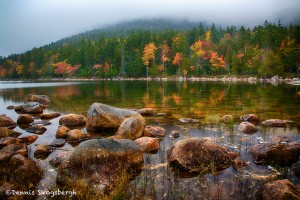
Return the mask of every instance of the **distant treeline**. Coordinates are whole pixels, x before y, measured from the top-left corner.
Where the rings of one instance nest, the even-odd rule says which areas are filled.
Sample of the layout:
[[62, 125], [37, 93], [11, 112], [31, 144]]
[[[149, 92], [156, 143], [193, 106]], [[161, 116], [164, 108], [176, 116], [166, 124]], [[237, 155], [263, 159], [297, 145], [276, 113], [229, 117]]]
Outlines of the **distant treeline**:
[[137, 28], [124, 31], [94, 31], [81, 34], [20, 54], [10, 56], [0, 60], [0, 79], [32, 79], [41, 78], [94, 77], [104, 78], [121, 76], [128, 77], [144, 77], [149, 76], [153, 77], [162, 76], [215, 76], [226, 75], [268, 77], [275, 75], [286, 76], [298, 76], [300, 72], [300, 25], [283, 26], [280, 21], [276, 24], [265, 21], [263, 25], [256, 26], [252, 29], [242, 26], [238, 28], [231, 26], [226, 28], [218, 27], [213, 24], [208, 27], [200, 23], [192, 28], [157, 30], [153, 29]]

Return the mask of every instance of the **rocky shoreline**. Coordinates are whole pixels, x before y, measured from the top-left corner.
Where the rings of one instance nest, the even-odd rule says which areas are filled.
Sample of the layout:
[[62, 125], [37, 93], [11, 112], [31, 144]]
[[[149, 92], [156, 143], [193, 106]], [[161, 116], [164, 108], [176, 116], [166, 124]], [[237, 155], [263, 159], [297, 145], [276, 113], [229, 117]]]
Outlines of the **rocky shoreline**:
[[[62, 116], [58, 113], [42, 113], [50, 104], [50, 98], [44, 95], [34, 95], [30, 94], [25, 96], [25, 104], [7, 107], [19, 114], [17, 122], [4, 115], [0, 115], [0, 171], [1, 177], [0, 198], [7, 198], [6, 190], [35, 190], [42, 178], [43, 170], [39, 161], [45, 159], [45, 162], [52, 166], [57, 175], [56, 182], [57, 186], [66, 190], [76, 190], [80, 196], [97, 198], [109, 196], [121, 187], [125, 187], [142, 170], [144, 163], [143, 154], [156, 153], [160, 150], [159, 140], [169, 135], [172, 139], [180, 137], [181, 133], [173, 129], [168, 134], [165, 129], [159, 126], [146, 125], [145, 117], [150, 116], [155, 116], [156, 112], [150, 108], [144, 108], [134, 111], [94, 102], [90, 107], [86, 116], [75, 114], [69, 114]], [[186, 138], [182, 137], [168, 149], [167, 154], [168, 167], [174, 172], [183, 172], [192, 176], [202, 174], [217, 174], [231, 166], [236, 170], [241, 170], [250, 164], [242, 160], [237, 152], [233, 152], [226, 147], [216, 143], [209, 138]], [[291, 141], [286, 137], [274, 137], [271, 143], [261, 143], [252, 146], [248, 151], [255, 163], [259, 165], [275, 165], [291, 167], [297, 176], [299, 169], [300, 141]], [[268, 127], [287, 127], [300, 126], [297, 122], [287, 120], [275, 119], [262, 120], [256, 114], [248, 114], [240, 117], [238, 128], [241, 134], [253, 134], [259, 130], [258, 125]], [[281, 180], [280, 185], [287, 188], [284, 192], [275, 187], [280, 184], [266, 183], [261, 190], [256, 191], [258, 196], [268, 196], [273, 190], [283, 199], [288, 196], [299, 197], [300, 189], [288, 180]], [[60, 117], [55, 140], [48, 144], [39, 144], [34, 151], [34, 158], [28, 154], [30, 146], [45, 130], [51, 119]], [[224, 126], [232, 126], [235, 120], [232, 115], [224, 115], [220, 122]], [[13, 131], [14, 127], [26, 125], [25, 131], [36, 135], [22, 137], [22, 133]], [[106, 138], [96, 138], [91, 135], [100, 134], [104, 130], [111, 130], [114, 135]], [[60, 147], [73, 142], [81, 143], [69, 151], [60, 151]], [[189, 118], [182, 118], [178, 121], [187, 124], [198, 124], [200, 120]]]
[[[300, 85], [300, 79], [299, 77], [291, 78], [285, 78], [277, 76], [274, 76], [270, 78], [245, 77], [151, 77], [147, 78], [143, 77], [139, 78], [125, 78], [121, 77], [105, 78], [45, 78], [37, 79], [31, 80], [33, 79], [26, 80], [28, 79], [22, 80], [10, 80], [13, 81], [71, 81], [69, 82], [78, 81], [181, 81], [196, 81], [201, 82], [199, 81], [226, 82], [238, 82], [259, 83], [270, 83], [273, 85], [284, 83], [295, 85]], [[1, 80], [4, 81], [11, 81], [9, 80]]]

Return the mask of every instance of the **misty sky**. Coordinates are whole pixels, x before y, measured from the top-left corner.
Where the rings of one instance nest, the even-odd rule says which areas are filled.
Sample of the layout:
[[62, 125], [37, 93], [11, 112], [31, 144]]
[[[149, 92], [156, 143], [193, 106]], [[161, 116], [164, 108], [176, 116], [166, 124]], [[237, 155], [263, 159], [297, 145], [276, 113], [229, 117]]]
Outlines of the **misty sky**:
[[95, 28], [123, 21], [140, 18], [154, 18], [163, 17], [189, 20], [194, 21], [214, 22], [220, 25], [241, 25], [252, 26], [262, 24], [265, 20], [276, 22], [280, 19], [284, 24], [299, 23], [300, 17], [300, 0], [0, 0], [0, 56], [6, 56], [15, 53], [22, 53], [35, 47], [39, 47], [49, 43], [54, 42], [62, 38]]

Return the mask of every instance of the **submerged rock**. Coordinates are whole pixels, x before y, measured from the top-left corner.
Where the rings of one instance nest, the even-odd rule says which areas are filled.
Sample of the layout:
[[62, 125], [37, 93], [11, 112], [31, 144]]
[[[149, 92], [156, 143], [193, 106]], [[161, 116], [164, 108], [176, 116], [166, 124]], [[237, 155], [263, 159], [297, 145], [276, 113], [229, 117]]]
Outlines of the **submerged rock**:
[[82, 189], [85, 195], [88, 189], [91, 194], [102, 194], [105, 192], [109, 192], [114, 188], [115, 184], [120, 183], [121, 179], [123, 180], [123, 184], [127, 184], [126, 180], [133, 175], [136, 171], [141, 169], [143, 162], [143, 153], [139, 149], [138, 145], [131, 140], [125, 139], [93, 139], [81, 143], [72, 153], [67, 159], [62, 162], [58, 169], [57, 183], [64, 188], [73, 190], [75, 188], [85, 183], [84, 188], [81, 187], [77, 189]]
[[51, 113], [46, 113], [41, 115], [40, 118], [43, 120], [51, 119], [59, 117], [59, 116], [62, 114], [58, 112], [55, 112]]
[[98, 131], [104, 129], [118, 129], [122, 122], [127, 118], [133, 117], [133, 116], [144, 121], [144, 118], [138, 113], [137, 112], [125, 109], [118, 108], [104, 104], [100, 103], [93, 103], [90, 107], [88, 111], [87, 122], [87, 129], [93, 131]]
[[47, 130], [44, 126], [40, 125], [32, 125], [34, 126], [30, 126], [30, 127], [24, 130], [27, 132], [28, 132], [36, 134], [42, 134]]
[[279, 143], [275, 144], [259, 144], [255, 145], [248, 150], [248, 151], [252, 158], [257, 164], [266, 165], [271, 164], [275, 164], [281, 166], [290, 166], [294, 163], [297, 162], [298, 158], [300, 155], [300, 142], [294, 142], [290, 143], [284, 144]]
[[17, 123], [20, 124], [28, 124], [33, 122], [34, 120], [32, 116], [28, 114], [23, 114], [19, 115], [19, 116], [17, 120]]
[[133, 141], [138, 144], [141, 150], [146, 153], [157, 152], [160, 148], [160, 146], [156, 138], [148, 137], [143, 137], [139, 138]]
[[146, 126], [146, 127], [143, 132], [143, 136], [152, 137], [164, 137], [166, 133], [165, 129], [161, 127], [157, 126]]
[[198, 138], [187, 139], [181, 140], [176, 143], [168, 150], [168, 161], [170, 165], [185, 171], [192, 173], [209, 173], [213, 171], [219, 171], [223, 170], [227, 168], [231, 165], [233, 159], [231, 157], [228, 153], [227, 149], [213, 142], [209, 139], [205, 138], [204, 139]]
[[4, 115], [0, 115], [0, 127], [2, 127], [13, 128], [17, 126], [17, 123], [15, 122], [10, 118]]
[[268, 183], [267, 183], [258, 189], [258, 190], [255, 194], [256, 199], [265, 199], [288, 200], [300, 200], [300, 189], [298, 188], [292, 183], [288, 180], [286, 179], [282, 179], [284, 180], [279, 180]]
[[59, 120], [59, 124], [62, 125], [69, 127], [80, 126], [85, 126], [86, 124], [86, 119], [83, 115], [73, 114], [69, 114], [64, 116]]
[[124, 119], [124, 120], [120, 126], [116, 134], [122, 138], [127, 139], [131, 139], [133, 140], [138, 138], [142, 136], [143, 135], [144, 127], [144, 120], [140, 117], [138, 115], [128, 118]]
[[270, 120], [266, 120], [261, 123], [266, 126], [277, 127], [286, 127], [287, 125], [286, 121], [285, 120], [277, 119], [268, 119]]
[[38, 102], [40, 104], [48, 106], [50, 105], [50, 98], [48, 96], [44, 95], [39, 95], [29, 94], [25, 96], [25, 102]]
[[241, 122], [239, 125], [238, 129], [242, 132], [247, 134], [251, 134], [257, 132], [258, 130], [258, 128], [256, 126], [249, 122]]

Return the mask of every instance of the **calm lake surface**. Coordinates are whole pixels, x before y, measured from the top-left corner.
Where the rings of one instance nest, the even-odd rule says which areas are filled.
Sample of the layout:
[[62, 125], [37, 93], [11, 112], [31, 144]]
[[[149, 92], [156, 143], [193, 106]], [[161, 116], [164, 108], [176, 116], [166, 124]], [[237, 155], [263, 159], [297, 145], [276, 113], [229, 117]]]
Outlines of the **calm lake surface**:
[[[167, 132], [166, 137], [160, 139], [160, 151], [155, 154], [144, 154], [144, 168], [141, 174], [130, 183], [128, 194], [128, 199], [253, 199], [253, 193], [259, 186], [267, 181], [287, 178], [300, 187], [300, 181], [289, 168], [281, 168], [274, 166], [259, 166], [254, 163], [247, 152], [250, 147], [260, 142], [270, 142], [274, 136], [289, 136], [292, 141], [300, 140], [300, 128], [266, 128], [258, 125], [260, 131], [251, 135], [247, 135], [238, 131], [239, 117], [253, 112], [263, 119], [272, 119], [276, 118], [296, 121], [300, 122], [300, 86], [281, 84], [276, 86], [266, 83], [251, 84], [243, 82], [234, 83], [210, 82], [197, 82], [121, 81], [77, 82], [9, 82], [1, 81], [0, 86], [0, 114], [4, 114], [16, 121], [18, 114], [13, 110], [5, 109], [10, 105], [18, 105], [23, 103], [26, 94], [41, 94], [49, 96], [52, 106], [44, 111], [51, 112], [56, 111], [65, 114], [73, 113], [85, 115], [91, 104], [95, 102], [99, 102], [122, 108], [135, 109], [146, 107], [155, 108], [157, 116], [145, 117], [148, 125], [157, 125], [165, 128]], [[193, 177], [185, 177], [175, 176], [166, 164], [167, 151], [171, 145], [184, 138], [190, 137], [209, 137], [214, 141], [240, 154], [240, 159], [250, 163], [243, 170], [235, 170], [231, 167], [217, 174], [209, 174]], [[37, 144], [49, 144], [54, 140], [60, 117], [49, 121], [53, 124], [46, 127], [47, 131], [42, 135], [38, 139], [31, 147], [31, 156]], [[232, 129], [219, 123], [224, 114], [229, 114], [237, 117]], [[178, 119], [184, 117], [194, 118], [200, 120], [200, 124], [183, 124]], [[174, 140], [168, 136], [172, 130], [177, 130], [181, 133], [180, 137]], [[19, 127], [15, 127], [16, 131], [22, 132], [22, 136], [31, 135]], [[73, 148], [74, 144], [66, 144], [64, 148]], [[96, 137], [108, 137], [101, 135], [92, 135]]]

